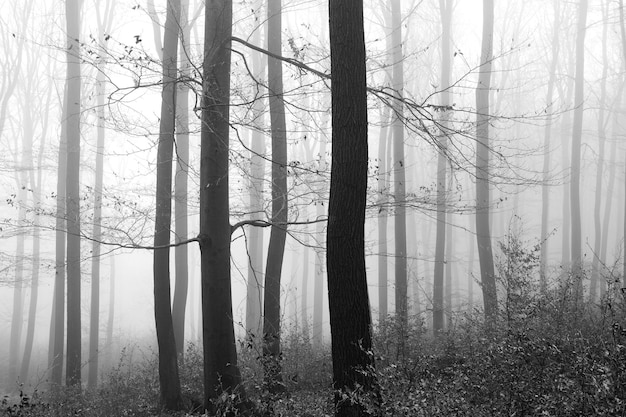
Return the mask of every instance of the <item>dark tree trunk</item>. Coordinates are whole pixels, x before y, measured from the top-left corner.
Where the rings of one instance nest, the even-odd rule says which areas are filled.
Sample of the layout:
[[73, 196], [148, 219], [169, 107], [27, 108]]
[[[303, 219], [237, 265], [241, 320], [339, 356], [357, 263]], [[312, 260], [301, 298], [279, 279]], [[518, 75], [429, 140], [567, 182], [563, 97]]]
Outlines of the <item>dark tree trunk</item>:
[[337, 416], [356, 416], [369, 414], [364, 406], [342, 398], [341, 394], [354, 389], [358, 383], [375, 406], [378, 400], [373, 356], [371, 352], [371, 321], [367, 285], [364, 250], [364, 231], [368, 161], [365, 55], [362, 0], [330, 0], [329, 7], [332, 88], [332, 161], [327, 240], [327, 262], [331, 334], [332, 338], [333, 380]]
[[[278, 390], [282, 379], [279, 359], [280, 351], [280, 304], [281, 276], [286, 235], [288, 209], [287, 188], [287, 145], [285, 115], [283, 96], [282, 61], [268, 56], [268, 80], [272, 143], [272, 221], [266, 266], [265, 281], [263, 332], [264, 336], [264, 373], [265, 383], [271, 392]], [[281, 42], [282, 23], [281, 12], [281, 0], [268, 0], [268, 48], [270, 53], [277, 55], [282, 55]]]
[[230, 259], [231, 226], [229, 222], [229, 117], [231, 46], [230, 38], [232, 34], [232, 0], [207, 0], [205, 11], [205, 36], [203, 72], [204, 80], [202, 103], [200, 193], [200, 232], [204, 365], [205, 408], [212, 410], [212, 400], [224, 392], [242, 394], [240, 373], [237, 364], [237, 356], [232, 315], [232, 305]]
[[493, 34], [494, 0], [483, 0], [483, 21], [482, 46], [478, 84], [476, 90], [476, 131], [477, 141], [476, 164], [476, 231], [483, 295], [484, 311], [487, 324], [491, 325], [495, 322], [497, 314], [497, 301], [495, 277], [490, 229], [489, 224], [490, 200], [489, 177], [489, 154], [490, 150], [489, 125], [489, 98], [491, 75], [491, 64], [493, 53]]
[[178, 38], [181, 9], [179, 0], [168, 0], [164, 34], [163, 65], [163, 82], [159, 136], [157, 156], [156, 212], [154, 242], [155, 247], [153, 264], [154, 282], [154, 306], [159, 359], [159, 371], [160, 391], [162, 406], [170, 410], [179, 410], [182, 405], [175, 338], [171, 310], [171, 304], [169, 250], [171, 222], [172, 176], [172, 164], [175, 126], [175, 118]]

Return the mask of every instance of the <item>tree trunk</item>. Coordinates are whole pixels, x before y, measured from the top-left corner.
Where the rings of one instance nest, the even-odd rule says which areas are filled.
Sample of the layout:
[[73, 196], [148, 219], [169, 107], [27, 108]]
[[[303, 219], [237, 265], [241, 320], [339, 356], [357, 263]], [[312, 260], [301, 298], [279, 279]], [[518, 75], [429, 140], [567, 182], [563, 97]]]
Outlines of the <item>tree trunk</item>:
[[606, 135], [606, 120], [605, 116], [606, 96], [606, 83], [608, 71], [607, 41], [608, 23], [608, 4], [603, 1], [601, 5], [602, 7], [603, 24], [602, 33], [602, 60], [603, 64], [600, 85], [599, 107], [597, 120], [598, 136], [598, 159], [596, 167], [596, 185], [594, 207], [594, 253], [592, 263], [592, 272], [589, 287], [589, 301], [594, 304], [597, 300], [598, 290], [600, 278], [600, 262], [604, 263], [606, 261], [601, 257], [602, 231], [601, 214], [602, 188], [604, 172], [604, 166]]
[[394, 228], [395, 256], [395, 309], [396, 317], [401, 325], [402, 329], [406, 328], [407, 316], [407, 279], [406, 224], [406, 206], [405, 160], [404, 149], [403, 91], [404, 85], [403, 72], [402, 30], [400, 0], [391, 0], [392, 28], [393, 28], [392, 37], [393, 51], [392, 84], [396, 98], [393, 102], [393, 114], [392, 123], [394, 147], [394, 189], [395, 205]]
[[572, 220], [571, 251], [572, 272], [574, 280], [574, 289], [577, 302], [582, 296], [582, 276], [583, 272], [581, 219], [580, 192], [581, 148], [584, 101], [584, 70], [585, 66], [584, 51], [588, 0], [581, 0], [579, 6], [576, 45], [576, 67], [574, 101], [574, 116], [572, 136], [571, 163], [570, 202]]
[[68, 69], [67, 90], [67, 174], [66, 178], [67, 258], [67, 348], [66, 384], [80, 386], [81, 378], [81, 277], [80, 264], [81, 260], [80, 245], [80, 173], [80, 144], [81, 80], [79, 30], [80, 8], [78, 0], [67, 0], [66, 4], [67, 42], [67, 65]]
[[[188, 179], [189, 157], [189, 88], [187, 83], [180, 83], [176, 92], [177, 96], [176, 101], [176, 172], [174, 180], [174, 189], [175, 241], [179, 242], [187, 238], [188, 232]], [[177, 354], [182, 358], [184, 354], [185, 330], [185, 320], [189, 280], [188, 275], [188, 245], [180, 245], [175, 248], [175, 286], [172, 307], [172, 316]], [[178, 25], [180, 32], [179, 48], [180, 64], [180, 76], [187, 79], [191, 74], [191, 65], [189, 61], [190, 48], [190, 27], [188, 21], [189, 0], [181, 0], [180, 19]]]
[[[248, 245], [248, 254], [249, 258], [246, 303], [246, 330], [248, 335], [254, 338], [262, 336], [262, 300], [263, 276], [263, 266], [264, 228], [254, 227], [249, 230]], [[263, 200], [265, 173], [265, 157], [266, 150], [265, 137], [262, 131], [264, 123], [265, 101], [261, 96], [257, 96], [252, 106], [254, 125], [251, 133], [250, 154], [250, 220], [260, 220], [264, 218]], [[252, 69], [256, 80], [263, 79], [266, 63], [264, 55], [253, 51]], [[260, 28], [255, 30], [250, 41], [257, 46], [261, 46]], [[259, 0], [254, 7], [255, 18], [260, 21], [262, 17], [259, 9], [261, 5]]]
[[[269, 55], [268, 60], [268, 80], [272, 144], [272, 221], [266, 266], [265, 281], [263, 333], [264, 333], [264, 355], [269, 356], [264, 360], [265, 370], [265, 382], [270, 391], [274, 391], [280, 387], [281, 375], [279, 358], [280, 352], [280, 302], [281, 276], [286, 234], [288, 209], [287, 188], [287, 147], [285, 113], [283, 98], [282, 62]], [[268, 0], [268, 49], [271, 54], [282, 55], [281, 30], [282, 24], [280, 0]]]
[[230, 270], [230, 248], [231, 226], [229, 222], [229, 117], [231, 46], [230, 38], [232, 34], [232, 0], [207, 0], [205, 10], [205, 37], [203, 75], [204, 79], [202, 103], [200, 193], [200, 235], [203, 327], [205, 407], [209, 410], [213, 409], [211, 401], [224, 392], [243, 394], [240, 372], [237, 366], [237, 357], [232, 315], [231, 275]]
[[378, 156], [378, 173], [377, 177], [378, 189], [378, 202], [379, 206], [378, 215], [378, 241], [379, 245], [378, 264], [378, 305], [379, 315], [378, 319], [379, 325], [383, 323], [387, 317], [388, 313], [388, 254], [387, 229], [389, 212], [387, 211], [388, 198], [387, 196], [389, 192], [388, 188], [387, 157], [386, 150], [388, 139], [389, 107], [385, 104], [381, 112], [381, 125], [379, 137]]
[[[62, 104], [62, 116], [61, 133], [59, 143], [57, 175], [55, 229], [55, 276], [53, 292], [53, 308], [52, 312], [49, 351], [49, 367], [51, 371], [51, 382], [59, 387], [62, 383], [65, 327], [65, 286], [66, 272], [65, 257], [66, 235], [66, 222], [65, 218], [66, 202], [67, 144], [67, 116], [68, 112], [67, 86], [66, 82]], [[69, 81], [69, 67], [65, 78]]]
[[[106, 91], [104, 74], [106, 62], [102, 61], [99, 65], [96, 77], [97, 101], [97, 135], [94, 194], [94, 208], [91, 275], [91, 301], [90, 324], [89, 357], [88, 389], [93, 389], [97, 388], [99, 358], [100, 303], [100, 274], [101, 258], [100, 260], [102, 234], [101, 230], [104, 148], [105, 132], [104, 128], [105, 112], [105, 95]], [[99, 33], [102, 41], [105, 55], [107, 50], [106, 43], [106, 33], [110, 31], [112, 16], [112, 3], [107, 1], [105, 7], [105, 16], [103, 21], [97, 12]]]
[[440, 124], [441, 131], [439, 144], [437, 166], [437, 225], [436, 232], [433, 295], [433, 331], [436, 337], [440, 334], [444, 327], [444, 313], [443, 308], [445, 249], [446, 243], [446, 184], [448, 135], [450, 134], [449, 117], [447, 108], [451, 103], [450, 81], [451, 71], [451, 38], [452, 0], [440, 0], [439, 4], [442, 29], [442, 60], [440, 88], [441, 92], [441, 105], [443, 109]]
[[170, 410], [179, 410], [182, 406], [182, 402], [178, 370], [177, 355], [171, 308], [170, 273], [170, 245], [172, 181], [172, 165], [175, 123], [178, 36], [181, 10], [180, 0], [168, 0], [164, 33], [163, 66], [162, 71], [163, 83], [157, 156], [156, 213], [155, 223], [153, 264], [154, 282], [154, 307], [159, 359], [160, 399], [163, 407]]
[[491, 63], [493, 55], [493, 34], [494, 0], [483, 0], [483, 21], [482, 44], [478, 84], [476, 90], [476, 129], [477, 141], [476, 164], [476, 224], [477, 242], [481, 275], [485, 318], [488, 326], [494, 324], [497, 316], [497, 297], [491, 238], [489, 226], [490, 199], [489, 178], [489, 154], [490, 150], [489, 125], [490, 116], [489, 95], [491, 75]]
[[331, 65], [332, 117], [332, 163], [327, 238], [327, 257], [329, 298], [333, 367], [333, 385], [335, 389], [335, 415], [340, 416], [353, 416], [370, 414], [362, 405], [343, 399], [341, 395], [358, 388], [377, 406], [378, 400], [373, 356], [371, 352], [371, 319], [367, 287], [364, 247], [364, 231], [368, 162], [365, 51], [363, 23], [363, 2], [358, 0], [330, 0], [329, 6]]
[[560, 15], [560, 0], [555, 0], [554, 5], [554, 21], [552, 43], [552, 52], [548, 85], [546, 96], [547, 116], [544, 129], [543, 164], [542, 201], [541, 236], [540, 237], [540, 289], [543, 294], [547, 289], [547, 281], [546, 270], [548, 262], [548, 239], [549, 235], [548, 231], [549, 215], [549, 185], [548, 187], [550, 164], [550, 155], [552, 124], [552, 111], [550, 108], [552, 105], [559, 53]]

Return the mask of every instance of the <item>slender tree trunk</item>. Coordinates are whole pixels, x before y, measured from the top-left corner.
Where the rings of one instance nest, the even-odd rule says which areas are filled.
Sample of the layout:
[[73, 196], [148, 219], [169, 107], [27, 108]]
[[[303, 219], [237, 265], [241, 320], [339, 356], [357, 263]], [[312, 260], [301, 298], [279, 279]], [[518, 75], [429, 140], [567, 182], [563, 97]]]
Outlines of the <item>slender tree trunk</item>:
[[229, 114], [230, 82], [232, 19], [232, 0], [207, 0], [205, 10], [205, 41], [204, 50], [201, 143], [200, 198], [200, 235], [202, 292], [205, 409], [212, 410], [212, 401], [223, 392], [244, 395], [241, 385], [241, 377], [237, 364], [236, 344], [233, 325], [230, 262], [230, 249], [231, 227], [229, 220]]
[[581, 145], [584, 104], [584, 70], [585, 66], [584, 51], [588, 0], [580, 0], [579, 6], [576, 45], [576, 65], [574, 106], [574, 116], [572, 136], [571, 171], [570, 196], [570, 203], [572, 219], [571, 252], [572, 269], [576, 299], [580, 300], [582, 296], [582, 276], [583, 272], [582, 263], [582, 232], [580, 198]]
[[542, 204], [541, 233], [540, 238], [540, 288], [543, 294], [547, 289], [547, 281], [546, 270], [548, 262], [548, 237], [549, 211], [550, 207], [549, 200], [549, 188], [548, 184], [549, 180], [551, 139], [552, 127], [552, 110], [549, 109], [552, 105], [559, 53], [560, 15], [560, 0], [554, 0], [554, 17], [552, 43], [552, 52], [548, 85], [546, 96], [546, 105], [548, 109], [544, 130], [543, 163]]
[[[272, 221], [266, 266], [265, 283], [263, 332], [264, 336], [264, 355], [272, 357], [265, 360], [265, 382], [271, 391], [275, 391], [280, 387], [281, 375], [279, 358], [280, 352], [280, 302], [281, 276], [286, 234], [288, 209], [287, 186], [287, 147], [285, 113], [283, 97], [282, 61], [268, 56], [268, 80], [272, 143]], [[270, 53], [277, 55], [282, 55], [281, 40], [282, 29], [281, 0], [268, 0], [268, 48]]]
[[492, 325], [496, 321], [497, 311], [497, 301], [495, 277], [489, 221], [490, 203], [489, 176], [489, 156], [490, 151], [489, 124], [490, 116], [489, 95], [491, 75], [491, 63], [493, 55], [493, 34], [494, 0], [483, 0], [483, 22], [482, 45], [478, 85], [476, 89], [476, 108], [477, 114], [476, 127], [477, 141], [476, 164], [476, 224], [477, 242], [480, 266], [484, 308], [485, 317], [488, 325]]
[[113, 366], [113, 332], [115, 312], [115, 257], [113, 256], [109, 258], [110, 260], [109, 292], [109, 300], [108, 312], [106, 336], [107, 356], [108, 354], [107, 366], [109, 367]]
[[[445, 299], [444, 308], [446, 315], [446, 324], [447, 330], [451, 328], [452, 315], [453, 309], [453, 279], [452, 262], [454, 246], [453, 243], [452, 213], [450, 211], [447, 216], [445, 259]], [[453, 182], [452, 184], [453, 176], [451, 171], [448, 181], [448, 189], [452, 190]]]
[[387, 158], [386, 149], [388, 141], [389, 131], [388, 127], [390, 108], [385, 105], [381, 112], [381, 127], [379, 136], [378, 157], [378, 173], [377, 177], [378, 189], [378, 202], [379, 206], [378, 215], [378, 241], [379, 245], [378, 264], [378, 303], [379, 315], [378, 319], [379, 325], [383, 323], [387, 317], [388, 313], [388, 254], [387, 229], [389, 212], [386, 207], [388, 203], [388, 187]]
[[[53, 309], [51, 321], [51, 334], [49, 348], [49, 354], [51, 373], [51, 382], [59, 387], [62, 383], [64, 351], [65, 325], [65, 287], [66, 271], [65, 258], [66, 236], [66, 192], [67, 154], [67, 116], [68, 112], [67, 97], [68, 92], [66, 84], [62, 105], [61, 132], [59, 143], [56, 195], [55, 236], [55, 278], [53, 292]], [[69, 67], [65, 78], [69, 81]]]
[[440, 334], [444, 327], [443, 295], [444, 291], [444, 274], [446, 235], [446, 184], [448, 136], [450, 132], [447, 107], [451, 104], [450, 80], [451, 72], [451, 38], [452, 0], [440, 0], [439, 4], [442, 29], [442, 44], [441, 91], [441, 104], [444, 108], [440, 122], [440, 135], [437, 165], [437, 223], [435, 248], [433, 308], [433, 331], [436, 336]]
[[[25, 345], [20, 374], [22, 381], [27, 382], [34, 341], [39, 289], [40, 253], [41, 241], [40, 221], [39, 214], [35, 212], [33, 223], [33, 239], [32, 262], [31, 285], [28, 321]], [[40, 140], [38, 159], [36, 167], [37, 171], [36, 176], [33, 167], [33, 155], [29, 155], [31, 162], [27, 163], [30, 167], [29, 172], [31, 187], [33, 191], [33, 205], [36, 211], [40, 208], [41, 202], [41, 193], [43, 170], [42, 163], [45, 146], [45, 138], [43, 135]], [[43, 132], [47, 131], [49, 111], [44, 111], [42, 127]], [[49, 109], [53, 92], [49, 90], [45, 109]], [[29, 115], [29, 119], [25, 119], [25, 125], [33, 125]], [[32, 143], [28, 146], [32, 147]]]
[[[187, 83], [178, 84], [176, 103], [177, 108], [176, 115], [176, 171], [174, 182], [175, 242], [187, 239], [188, 231], [188, 184], [189, 150], [189, 88]], [[175, 248], [175, 287], [172, 306], [172, 316], [177, 354], [182, 358], [184, 354], [185, 330], [185, 322], [189, 279], [188, 266], [189, 262], [188, 255], [188, 245], [180, 245]], [[187, 79], [191, 74], [191, 65], [189, 60], [190, 30], [188, 20], [189, 0], [181, 0], [180, 20], [177, 24], [180, 31], [179, 49], [180, 63], [180, 76]]]
[[395, 206], [394, 229], [395, 253], [395, 312], [404, 330], [406, 326], [407, 318], [407, 262], [406, 239], [406, 192], [404, 147], [403, 90], [404, 86], [403, 75], [402, 25], [401, 18], [401, 0], [391, 0], [392, 20], [392, 39], [393, 49], [392, 84], [396, 98], [393, 102], [393, 115], [392, 122], [394, 150], [394, 188]]
[[156, 210], [154, 241], [153, 267], [154, 279], [154, 307], [159, 359], [160, 399], [163, 407], [170, 410], [179, 410], [182, 406], [182, 401], [178, 369], [176, 345], [171, 308], [170, 271], [170, 252], [169, 248], [171, 223], [172, 175], [172, 164], [176, 114], [177, 58], [179, 25], [181, 13], [180, 0], [168, 0], [164, 35], [163, 64], [162, 73], [163, 83], [157, 159]]
[[[96, 77], [97, 99], [97, 133], [95, 179], [94, 194], [94, 207], [91, 275], [91, 305], [90, 324], [89, 357], [88, 389], [93, 389], [97, 387], [99, 359], [100, 302], [100, 259], [102, 234], [101, 230], [104, 150], [105, 132], [104, 128], [105, 110], [105, 63], [103, 60], [99, 65]], [[106, 10], [107, 12], [106, 23], [98, 19], [100, 35], [104, 44], [103, 49], [107, 51], [105, 35], [110, 27], [110, 2], [107, 2]]]
[[67, 92], [67, 172], [66, 181], [67, 245], [67, 349], [66, 384], [80, 386], [81, 380], [81, 302], [80, 205], [79, 175], [80, 167], [80, 106], [81, 88], [80, 50], [79, 36], [80, 8], [78, 0], [67, 0], [66, 4], [67, 34], [67, 61], [68, 69]]
[[589, 289], [589, 301], [593, 303], [597, 301], [599, 283], [600, 279], [600, 262], [606, 261], [601, 257], [602, 231], [601, 212], [602, 192], [602, 188], [604, 172], [604, 166], [606, 135], [606, 124], [605, 109], [607, 101], [606, 96], [606, 82], [608, 71], [607, 41], [608, 25], [608, 4], [603, 1], [602, 6], [603, 25], [602, 32], [602, 59], [603, 65], [600, 86], [600, 92], [598, 116], [597, 120], [599, 149], [598, 150], [598, 159], [596, 167], [596, 185], [594, 207], [594, 253], [592, 263], [592, 271]]
[[[256, 337], [262, 337], [262, 312], [263, 264], [264, 228], [254, 227], [249, 230], [248, 245], [248, 253], [249, 259], [246, 304], [246, 329], [249, 336]], [[263, 200], [265, 177], [265, 159], [266, 150], [265, 137], [262, 131], [264, 123], [265, 101], [261, 96], [257, 96], [252, 106], [254, 121], [254, 127], [251, 134], [250, 153], [250, 220], [260, 220], [264, 217]], [[252, 66], [254, 75], [257, 80], [262, 79], [265, 71], [266, 63], [265, 57], [259, 53], [253, 53]], [[251, 43], [261, 47], [261, 28], [255, 30], [251, 38]], [[260, 10], [261, 1], [254, 4], [255, 17], [260, 21], [262, 17]]]
[[[322, 347], [323, 341], [323, 315], [324, 307], [323, 303], [324, 295], [324, 255], [321, 249], [316, 250], [315, 269], [313, 303], [313, 325], [312, 332], [314, 348], [318, 349]], [[326, 215], [324, 184], [320, 181], [320, 186], [317, 190], [317, 200], [315, 203], [316, 217], [317, 221]], [[320, 136], [320, 144], [318, 170], [322, 174], [326, 169], [326, 141], [324, 137]], [[324, 247], [324, 225], [319, 221], [316, 225], [317, 247]], [[326, 122], [321, 124], [326, 127]]]
[[370, 394], [375, 406], [378, 399], [375, 374], [370, 368], [375, 365], [371, 352], [371, 319], [367, 287], [364, 246], [364, 232], [368, 163], [365, 52], [362, 0], [330, 0], [329, 6], [332, 94], [332, 161], [327, 240], [327, 260], [331, 333], [332, 337], [333, 383], [335, 390], [335, 416], [358, 416], [371, 414], [362, 405], [345, 399], [342, 395], [359, 387], [365, 396]]
[[[623, 0], [619, 0], [620, 31], [621, 35], [622, 45], [622, 49], [624, 61], [626, 64], [626, 29], [624, 21], [624, 7]], [[623, 271], [623, 279], [622, 286], [626, 288], [626, 243], [624, 243], [624, 252], [623, 260], [624, 258]], [[626, 202], [625, 200], [624, 208], [624, 219], [623, 242], [626, 242]], [[625, 190], [624, 198], [626, 199], [626, 182], [625, 180], [624, 192]]]

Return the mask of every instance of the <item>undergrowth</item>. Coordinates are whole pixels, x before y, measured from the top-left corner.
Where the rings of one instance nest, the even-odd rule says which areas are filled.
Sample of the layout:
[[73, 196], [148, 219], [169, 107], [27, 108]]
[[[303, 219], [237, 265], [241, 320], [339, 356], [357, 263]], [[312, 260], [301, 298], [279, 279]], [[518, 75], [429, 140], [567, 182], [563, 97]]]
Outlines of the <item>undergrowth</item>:
[[[573, 289], [573, 277], [562, 271], [551, 286], [541, 292], [537, 279], [537, 247], [526, 248], [517, 240], [509, 238], [501, 248], [502, 257], [498, 259], [500, 314], [496, 328], [486, 329], [480, 309], [467, 309], [463, 312], [450, 313], [450, 327], [435, 338], [424, 325], [424, 316], [413, 316], [405, 326], [392, 318], [374, 327], [374, 350], [377, 368], [366, 371], [376, 373], [381, 392], [379, 414], [386, 416], [626, 416], [626, 319], [624, 297], [614, 278], [607, 276], [608, 288], [601, 301], [594, 303], [578, 300]], [[97, 390], [88, 391], [65, 388], [44, 392], [23, 393], [11, 399], [3, 398], [1, 414], [8, 416], [181, 416], [202, 414], [202, 352], [198, 346], [189, 345], [180, 367], [181, 385], [188, 411], [169, 413], [159, 409], [157, 364], [156, 355], [148, 352], [142, 361], [131, 363], [123, 356], [118, 365], [103, 377]], [[244, 381], [243, 387], [257, 415], [319, 417], [333, 415], [331, 379], [332, 363], [328, 346], [314, 347], [306, 333], [292, 331], [283, 336], [281, 363], [284, 390], [270, 394], [263, 384], [262, 347], [253, 340], [242, 341], [239, 346], [239, 363]], [[220, 415], [237, 415], [230, 396], [216, 400], [215, 408]]]

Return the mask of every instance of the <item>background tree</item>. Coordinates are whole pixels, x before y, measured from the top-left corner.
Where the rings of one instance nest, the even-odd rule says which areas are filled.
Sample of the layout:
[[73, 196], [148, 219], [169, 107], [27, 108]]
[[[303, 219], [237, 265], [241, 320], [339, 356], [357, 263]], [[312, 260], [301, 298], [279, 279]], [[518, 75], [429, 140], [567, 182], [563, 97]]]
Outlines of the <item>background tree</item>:
[[488, 322], [492, 322], [496, 319], [497, 311], [497, 300], [495, 276], [489, 221], [490, 194], [489, 183], [489, 155], [490, 151], [489, 120], [490, 109], [489, 102], [491, 70], [493, 55], [493, 34], [494, 4], [493, 0], [483, 0], [483, 20], [482, 43], [478, 84], [476, 88], [476, 134], [477, 140], [476, 145], [477, 149], [476, 156], [476, 231], [481, 277], [485, 315]]
[[570, 202], [572, 220], [571, 251], [572, 271], [574, 278], [576, 297], [582, 297], [582, 242], [580, 196], [581, 154], [582, 129], [584, 105], [584, 78], [585, 64], [584, 53], [587, 12], [588, 4], [587, 0], [581, 0], [579, 4], [576, 43], [576, 67], [574, 101], [574, 115], [572, 135]]
[[439, 0], [439, 5], [442, 31], [441, 44], [442, 55], [441, 78], [440, 82], [442, 114], [440, 123], [441, 127], [437, 164], [437, 223], [435, 248], [433, 308], [433, 331], [436, 336], [443, 330], [444, 322], [443, 306], [445, 253], [446, 223], [446, 190], [447, 182], [446, 178], [447, 164], [446, 154], [448, 143], [448, 136], [451, 132], [448, 120], [447, 107], [451, 106], [450, 89], [451, 65], [451, 25], [453, 4], [453, 0]]
[[[80, 146], [81, 136], [80, 119], [81, 105], [80, 101], [81, 93], [80, 43], [79, 38], [80, 28], [80, 6], [78, 0], [67, 0], [66, 5], [67, 45], [67, 117], [66, 121], [67, 147], [66, 204], [67, 236], [67, 355], [66, 378], [66, 385], [80, 385], [82, 363], [81, 358], [81, 274], [80, 265], [81, 261], [80, 244]], [[57, 303], [57, 308], [62, 307]]]

